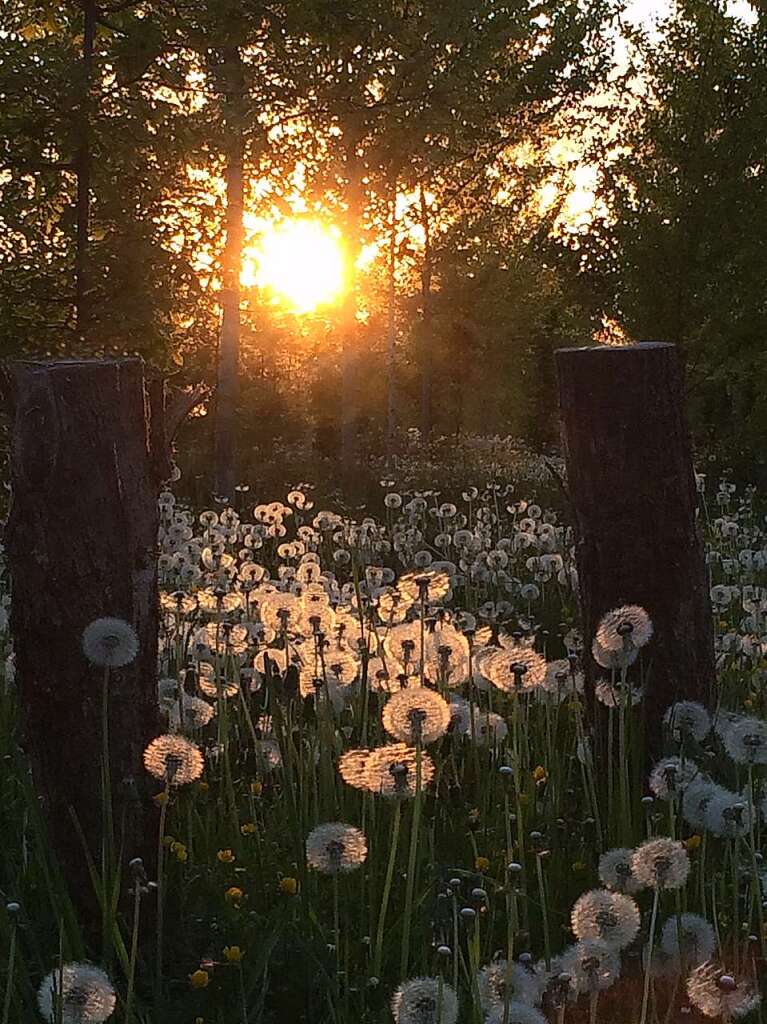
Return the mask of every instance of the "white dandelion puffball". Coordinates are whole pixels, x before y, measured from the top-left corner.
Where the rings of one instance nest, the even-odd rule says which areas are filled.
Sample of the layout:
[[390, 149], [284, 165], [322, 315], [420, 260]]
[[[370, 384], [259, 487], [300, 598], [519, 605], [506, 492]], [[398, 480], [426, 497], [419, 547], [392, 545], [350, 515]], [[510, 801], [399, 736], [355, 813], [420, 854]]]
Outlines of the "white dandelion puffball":
[[614, 948], [599, 940], [587, 939], [579, 942], [564, 953], [562, 957], [562, 971], [570, 975], [572, 988], [577, 993], [594, 993], [605, 990], [614, 984], [620, 974], [620, 955]]
[[624, 669], [629, 667], [637, 660], [639, 653], [639, 648], [631, 646], [614, 651], [604, 648], [595, 637], [592, 646], [592, 657], [600, 667], [611, 670]]
[[[413, 797], [416, 791], [417, 777], [417, 762], [418, 752], [405, 744], [391, 744], [371, 750], [366, 762], [365, 771], [366, 789], [386, 797]], [[435, 771], [434, 764], [428, 754], [420, 752], [421, 787], [425, 788], [433, 779]]]
[[639, 882], [647, 887], [665, 889], [675, 889], [684, 885], [689, 874], [690, 866], [688, 853], [681, 842], [662, 837], [645, 841], [634, 851], [631, 862], [632, 870]]
[[202, 753], [197, 745], [182, 736], [166, 734], [155, 739], [145, 749], [143, 758], [145, 767], [151, 775], [173, 786], [188, 784], [199, 778], [202, 773], [204, 762]]
[[631, 897], [617, 892], [596, 889], [585, 893], [574, 904], [571, 915], [572, 930], [579, 940], [590, 939], [598, 939], [613, 948], [622, 949], [629, 945], [637, 935], [640, 925], [640, 915], [638, 907]]
[[603, 650], [614, 652], [623, 650], [629, 647], [641, 648], [649, 642], [653, 634], [653, 625], [647, 612], [638, 605], [625, 605], [607, 612], [600, 621], [596, 631], [596, 640]]
[[94, 620], [85, 629], [82, 635], [82, 648], [87, 659], [94, 665], [106, 667], [122, 667], [132, 662], [137, 656], [139, 649], [138, 636], [135, 629], [127, 622], [118, 618], [106, 617]]
[[45, 1021], [54, 1024], [57, 1019], [57, 1002], [60, 995], [62, 1007], [61, 1024], [100, 1024], [108, 1019], [114, 1011], [116, 1003], [115, 991], [109, 977], [99, 968], [89, 963], [70, 963], [50, 972], [41, 983], [37, 996], [39, 1010]]
[[486, 1024], [503, 1024], [505, 1018], [509, 1024], [548, 1024], [547, 1018], [535, 1007], [520, 1001], [513, 1000], [509, 1003], [507, 1019], [504, 1015], [504, 1005], [494, 1006], [487, 1015]]
[[663, 927], [661, 935], [660, 948], [664, 954], [677, 964], [681, 961], [680, 952], [680, 932], [681, 934], [681, 949], [688, 967], [693, 968], [710, 959], [716, 947], [716, 941], [713, 927], [704, 917], [691, 913], [682, 913], [678, 919], [675, 915], [668, 918]]
[[727, 753], [734, 762], [744, 764], [767, 764], [767, 722], [749, 716], [732, 724], [724, 733], [723, 742]]
[[676, 742], [680, 742], [686, 737], [690, 737], [699, 743], [706, 738], [710, 732], [712, 727], [711, 717], [707, 709], [699, 702], [691, 701], [681, 701], [669, 706], [665, 713], [663, 721]]
[[643, 693], [642, 688], [622, 684], [618, 681], [613, 682], [603, 679], [598, 682], [595, 687], [595, 696], [605, 707], [613, 709], [621, 707], [626, 699], [630, 707], [636, 706], [642, 701]]
[[696, 763], [688, 759], [683, 760], [676, 756], [672, 756], [663, 759], [654, 766], [649, 777], [649, 786], [654, 795], [660, 799], [668, 800], [673, 797], [682, 795], [689, 786], [704, 777]]
[[[206, 701], [191, 695], [184, 695], [182, 701], [175, 701], [168, 711], [169, 728], [173, 731], [189, 730], [190, 731], [202, 729], [211, 721], [215, 714], [215, 708]], [[181, 705], [183, 705], [183, 722], [182, 717]]]
[[721, 788], [705, 777], [701, 777], [690, 785], [684, 792], [682, 803], [682, 813], [686, 822], [694, 828], [702, 830], [707, 829], [707, 809], [719, 792]]
[[691, 972], [687, 980], [687, 994], [690, 1001], [700, 1012], [709, 1017], [720, 1017], [726, 1020], [738, 1019], [747, 1015], [761, 1003], [761, 996], [753, 980], [749, 977], [737, 977], [730, 974], [720, 965], [712, 961], [707, 961]]
[[458, 1001], [456, 993], [448, 983], [435, 978], [425, 977], [419, 977], [408, 980], [399, 986], [392, 997], [391, 1008], [396, 1024], [456, 1024], [458, 1016]]
[[752, 822], [752, 814], [750, 804], [742, 795], [729, 791], [722, 787], [716, 787], [711, 798], [706, 804], [703, 814], [703, 823], [706, 830], [718, 836], [733, 838], [749, 834]]
[[367, 764], [371, 751], [366, 748], [348, 750], [339, 757], [337, 764], [338, 771], [344, 782], [358, 789], [368, 789]]
[[382, 720], [385, 731], [396, 739], [413, 745], [420, 739], [421, 743], [428, 744], [440, 739], [446, 732], [450, 723], [450, 705], [437, 693], [424, 687], [411, 687], [400, 691], [390, 697], [383, 709]]
[[601, 855], [598, 867], [599, 878], [605, 886], [620, 893], [631, 894], [640, 891], [643, 887], [633, 874], [631, 860], [634, 850], [626, 848], [614, 848]]
[[479, 995], [483, 1009], [488, 1013], [499, 1007], [503, 1009], [505, 999], [514, 1000], [531, 1006], [540, 1004], [543, 996], [545, 980], [534, 968], [515, 961], [509, 965], [506, 959], [496, 959], [481, 969], [477, 977]]
[[532, 692], [543, 684], [546, 676], [547, 664], [544, 657], [528, 647], [516, 646], [508, 648], [501, 648], [484, 659], [482, 671], [498, 689], [508, 692]]
[[306, 852], [307, 862], [310, 867], [325, 874], [349, 873], [363, 864], [367, 855], [367, 844], [365, 834], [356, 827], [340, 822], [330, 822], [315, 827], [309, 834], [306, 841]]

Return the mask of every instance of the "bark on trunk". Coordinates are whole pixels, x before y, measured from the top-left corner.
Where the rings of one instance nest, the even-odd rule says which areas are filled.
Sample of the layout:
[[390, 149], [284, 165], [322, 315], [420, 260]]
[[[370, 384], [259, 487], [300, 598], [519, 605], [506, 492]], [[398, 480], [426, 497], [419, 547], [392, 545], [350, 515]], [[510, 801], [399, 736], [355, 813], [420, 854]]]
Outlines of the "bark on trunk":
[[358, 473], [357, 450], [357, 429], [360, 407], [357, 341], [359, 332], [357, 318], [358, 309], [356, 264], [361, 248], [361, 221], [363, 200], [362, 163], [358, 153], [358, 146], [362, 131], [362, 120], [359, 114], [350, 117], [347, 127], [348, 137], [345, 148], [346, 203], [345, 234], [347, 269], [346, 291], [341, 314], [341, 372], [342, 384], [341, 407], [341, 456], [342, 472], [349, 481]]
[[397, 184], [395, 176], [392, 186], [392, 194], [390, 202], [390, 211], [388, 267], [387, 350], [388, 390], [387, 413], [387, 465], [392, 456], [396, 430], [396, 255], [397, 207]]
[[419, 200], [421, 226], [424, 238], [424, 248], [421, 278], [422, 316], [421, 325], [421, 428], [423, 439], [427, 441], [432, 429], [432, 385], [433, 369], [431, 288], [433, 268], [432, 263], [431, 236], [431, 227], [428, 207], [423, 186], [421, 186]]
[[560, 349], [555, 353], [569, 492], [573, 508], [587, 667], [591, 685], [595, 671], [589, 650], [600, 618], [610, 609], [625, 604], [640, 604], [650, 614], [656, 631], [645, 655], [649, 663], [644, 703], [648, 749], [657, 754], [661, 737], [661, 718], [668, 705], [683, 698], [709, 702], [715, 678], [712, 620], [702, 538], [696, 522], [696, 492], [689, 435], [684, 412], [683, 372], [676, 346], [662, 343], [644, 343], [628, 346]]
[[96, 906], [82, 842], [74, 825], [73, 811], [95, 863], [100, 864], [103, 829], [101, 783], [103, 670], [85, 658], [81, 643], [83, 631], [95, 618], [120, 617], [138, 631], [139, 656], [123, 668], [109, 670], [108, 701], [110, 764], [117, 849], [122, 849], [123, 863], [141, 855], [151, 876], [156, 838], [155, 809], [147, 793], [142, 757], [145, 746], [159, 732], [156, 674], [159, 615], [156, 564], [159, 488], [171, 471], [168, 447], [173, 432], [194, 401], [183, 396], [179, 405], [166, 408], [164, 381], [145, 383], [142, 360], [22, 362], [7, 365], [4, 377], [12, 411], [11, 466], [12, 501], [6, 537], [12, 590], [11, 622], [26, 749], [44, 809], [50, 840], [84, 923], [94, 925]]
[[75, 289], [75, 312], [76, 330], [81, 339], [87, 340], [89, 331], [89, 310], [88, 293], [89, 289], [88, 256], [90, 217], [91, 145], [90, 135], [92, 70], [97, 11], [95, 0], [83, 0], [83, 33], [82, 56], [80, 68], [80, 93], [76, 131], [76, 149], [74, 161], [76, 176], [76, 212]]
[[239, 396], [240, 310], [240, 279], [243, 237], [243, 174], [244, 152], [243, 129], [244, 75], [240, 50], [233, 46], [226, 54], [227, 95], [225, 116], [230, 144], [226, 174], [226, 238], [222, 264], [222, 289], [221, 296], [222, 316], [218, 360], [218, 383], [216, 399], [215, 440], [215, 493], [232, 501], [237, 480], [237, 411]]

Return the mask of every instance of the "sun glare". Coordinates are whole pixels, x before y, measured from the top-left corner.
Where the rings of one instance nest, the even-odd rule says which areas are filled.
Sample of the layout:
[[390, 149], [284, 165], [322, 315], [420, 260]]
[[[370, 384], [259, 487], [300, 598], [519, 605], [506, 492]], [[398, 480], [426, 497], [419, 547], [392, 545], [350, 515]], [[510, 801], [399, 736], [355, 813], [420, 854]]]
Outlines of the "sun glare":
[[342, 295], [345, 283], [345, 261], [340, 235], [337, 231], [317, 221], [298, 218], [284, 221], [264, 229], [258, 238], [245, 250], [241, 283], [247, 287], [257, 286], [270, 294], [275, 304], [287, 305], [296, 314], [310, 313], [323, 305], [331, 304]]

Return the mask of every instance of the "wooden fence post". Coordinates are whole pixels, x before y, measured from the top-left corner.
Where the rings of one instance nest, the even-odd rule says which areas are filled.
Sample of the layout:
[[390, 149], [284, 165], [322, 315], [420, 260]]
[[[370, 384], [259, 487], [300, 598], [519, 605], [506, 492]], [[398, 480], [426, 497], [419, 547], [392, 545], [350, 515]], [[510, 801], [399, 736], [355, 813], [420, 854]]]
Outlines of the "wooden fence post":
[[81, 645], [83, 631], [92, 621], [106, 616], [124, 619], [136, 629], [139, 647], [134, 662], [109, 672], [110, 763], [117, 845], [122, 841], [124, 862], [141, 855], [151, 873], [156, 836], [152, 837], [154, 808], [145, 796], [142, 749], [158, 733], [157, 644], [159, 617], [156, 560], [159, 489], [171, 472], [169, 444], [175, 430], [202, 393], [179, 393], [174, 401], [167, 401], [164, 380], [146, 381], [141, 359], [108, 360], [7, 363], [2, 369], [3, 390], [11, 412], [11, 506], [6, 537], [12, 592], [11, 623], [26, 749], [56, 855], [85, 924], [94, 924], [95, 900], [82, 841], [74, 824], [73, 811], [95, 864], [99, 865], [102, 833], [100, 764], [102, 757], [101, 704], [104, 670], [87, 661]]
[[647, 651], [649, 670], [644, 706], [649, 752], [659, 752], [662, 715], [669, 704], [685, 698], [709, 704], [715, 678], [712, 620], [702, 538], [696, 520], [696, 491], [684, 402], [683, 370], [675, 345], [649, 342], [626, 346], [605, 346], [560, 349], [555, 354], [569, 494], [572, 502], [586, 650], [587, 678], [593, 688], [593, 664], [589, 650], [598, 622], [607, 610], [625, 604], [641, 604], [653, 619], [655, 635]]

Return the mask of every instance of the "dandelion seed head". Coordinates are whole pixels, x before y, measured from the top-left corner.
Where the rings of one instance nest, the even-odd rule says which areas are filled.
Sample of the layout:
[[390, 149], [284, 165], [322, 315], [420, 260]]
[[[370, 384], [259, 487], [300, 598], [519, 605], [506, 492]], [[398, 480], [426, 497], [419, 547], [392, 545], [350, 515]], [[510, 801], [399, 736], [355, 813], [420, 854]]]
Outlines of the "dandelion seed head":
[[693, 968], [710, 959], [716, 947], [716, 941], [713, 927], [703, 916], [691, 913], [682, 913], [678, 921], [676, 915], [669, 917], [663, 926], [660, 942], [660, 948], [675, 964], [681, 961], [679, 936], [681, 930], [681, 949], [688, 967]]
[[617, 980], [620, 974], [620, 955], [614, 948], [599, 940], [593, 939], [585, 939], [573, 946], [563, 954], [561, 965], [563, 971], [571, 976], [571, 988], [578, 993], [591, 993], [606, 990]]
[[638, 687], [629, 686], [618, 681], [612, 682], [603, 678], [595, 685], [595, 696], [606, 708], [619, 708], [624, 700], [624, 691], [628, 686], [628, 706], [637, 706], [643, 698], [643, 691]]
[[133, 626], [120, 618], [106, 617], [94, 620], [85, 629], [82, 635], [82, 648], [87, 659], [94, 665], [106, 667], [122, 667], [134, 661], [139, 651], [138, 636]]
[[518, 693], [531, 692], [542, 685], [546, 676], [547, 666], [545, 658], [529, 647], [514, 646], [499, 649], [484, 659], [482, 665], [482, 671], [499, 690]]
[[631, 860], [634, 850], [626, 848], [614, 848], [601, 855], [598, 868], [599, 876], [604, 885], [611, 889], [621, 893], [630, 894], [638, 892], [643, 887], [634, 875], [631, 866]]
[[392, 695], [383, 709], [382, 720], [384, 728], [393, 738], [414, 745], [418, 740], [425, 745], [434, 742], [445, 734], [450, 723], [450, 705], [435, 691], [422, 687], [410, 687]]
[[344, 782], [358, 789], [368, 789], [367, 764], [371, 751], [367, 749], [353, 749], [346, 752], [340, 756], [337, 764], [338, 770]]
[[689, 1000], [700, 1012], [709, 1017], [721, 1017], [727, 1020], [743, 1018], [760, 1004], [761, 996], [753, 980], [749, 977], [735, 977], [727, 973], [722, 965], [709, 960], [695, 968], [688, 977], [686, 986]]
[[690, 701], [682, 701], [669, 706], [664, 715], [664, 722], [673, 737], [677, 742], [681, 742], [685, 737], [690, 737], [697, 742], [704, 740], [711, 730], [712, 724], [710, 715], [706, 708], [698, 702]]
[[[399, 743], [377, 748], [371, 751], [366, 764], [366, 788], [383, 796], [395, 798], [402, 797], [414, 797], [416, 788], [417, 753], [415, 748]], [[421, 752], [421, 785], [424, 789], [432, 781], [435, 770], [433, 762], [426, 752]]]
[[692, 784], [703, 777], [701, 771], [694, 761], [687, 759], [683, 760], [676, 756], [665, 757], [653, 767], [649, 777], [649, 786], [654, 795], [660, 799], [668, 800], [674, 797], [683, 796], [685, 790]]
[[356, 827], [340, 822], [329, 822], [315, 827], [309, 834], [306, 841], [306, 853], [308, 865], [324, 874], [334, 874], [350, 872], [364, 863], [367, 855], [367, 844], [365, 834]]
[[730, 758], [737, 763], [744, 764], [767, 764], [767, 722], [749, 716], [733, 723], [726, 731], [723, 737], [725, 749]]
[[143, 757], [145, 767], [150, 774], [172, 786], [177, 786], [191, 783], [201, 776], [204, 765], [203, 756], [198, 746], [180, 735], [167, 734], [156, 738], [145, 749]]
[[686, 882], [690, 868], [689, 855], [681, 842], [662, 837], [645, 841], [633, 853], [631, 864], [633, 873], [640, 883], [647, 887], [666, 889], [680, 888]]
[[624, 605], [607, 612], [600, 621], [596, 631], [596, 639], [602, 649], [607, 651], [618, 652], [630, 647], [641, 648], [649, 642], [653, 634], [653, 625], [647, 612], [639, 605]]
[[621, 949], [629, 945], [637, 935], [640, 925], [640, 916], [638, 907], [631, 897], [621, 893], [597, 889], [584, 893], [574, 904], [571, 915], [572, 930], [579, 940], [590, 939], [598, 939], [615, 949]]
[[481, 1004], [486, 1013], [490, 1013], [499, 1006], [502, 1010], [506, 997], [532, 1006], [540, 1004], [543, 994], [544, 978], [534, 970], [518, 962], [512, 962], [510, 966], [506, 959], [496, 959], [481, 969], [477, 979]]
[[418, 977], [406, 981], [398, 987], [392, 998], [391, 1007], [396, 1024], [456, 1024], [458, 1016], [458, 1001], [456, 993], [447, 982], [440, 983], [438, 979], [427, 977]]
[[57, 997], [61, 995], [62, 1011], [62, 1024], [100, 1024], [111, 1016], [116, 1004], [115, 990], [108, 976], [99, 968], [90, 963], [76, 963], [63, 964], [60, 971], [57, 967], [46, 976], [39, 987], [37, 998], [39, 1010], [45, 1021], [54, 1024], [57, 1018], [56, 1009]]
[[[509, 1002], [507, 1018], [509, 1024], [548, 1024], [547, 1018], [535, 1007], [518, 1000], [513, 1000]], [[489, 1012], [486, 1019], [486, 1024], [504, 1024], [504, 1007], [502, 1003], [500, 1006], [494, 1006]]]

